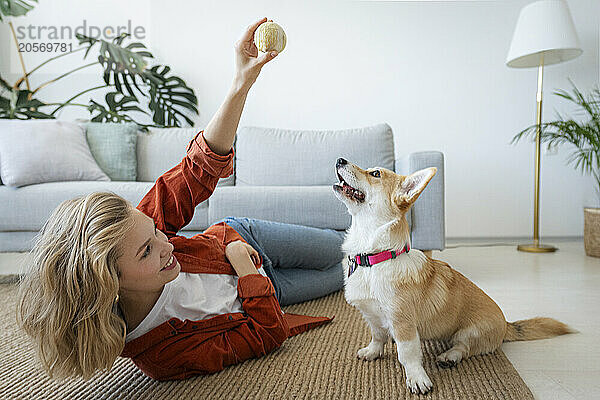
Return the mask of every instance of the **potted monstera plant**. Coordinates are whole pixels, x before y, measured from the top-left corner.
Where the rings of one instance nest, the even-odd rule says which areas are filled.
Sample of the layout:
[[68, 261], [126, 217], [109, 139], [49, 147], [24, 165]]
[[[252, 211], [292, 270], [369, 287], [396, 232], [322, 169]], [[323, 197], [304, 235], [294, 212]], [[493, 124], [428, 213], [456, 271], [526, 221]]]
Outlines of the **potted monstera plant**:
[[[571, 81], [572, 89], [571, 93], [560, 89], [555, 94], [568, 100], [577, 106], [575, 114], [579, 116], [578, 120], [563, 117], [559, 114], [557, 120], [541, 124], [540, 140], [547, 144], [548, 148], [564, 145], [569, 146], [573, 151], [568, 159], [568, 163], [572, 164], [584, 174], [591, 174], [595, 181], [595, 188], [598, 196], [597, 200], [600, 200], [600, 92], [598, 88], [594, 89], [587, 95], [579, 91]], [[584, 212], [584, 245], [587, 256], [600, 257], [600, 208], [585, 207]], [[512, 143], [516, 142], [525, 136], [536, 137], [537, 125], [533, 125], [514, 136]]]
[[[19, 58], [23, 75], [12, 84], [0, 77], [0, 118], [17, 119], [51, 119], [56, 117], [58, 111], [68, 106], [86, 108], [91, 114], [91, 122], [136, 122], [141, 129], [146, 130], [149, 126], [162, 127], [181, 126], [183, 120], [190, 125], [194, 125], [189, 115], [198, 114], [197, 99], [193, 90], [187, 86], [184, 80], [170, 73], [170, 67], [165, 65], [149, 66], [149, 59], [154, 57], [141, 42], [126, 43], [130, 35], [122, 34], [109, 41], [76, 34], [80, 46], [51, 57], [32, 69], [28, 70], [19, 52]], [[102, 72], [103, 83], [69, 96], [67, 100], [53, 103], [46, 102], [39, 96], [45, 87], [65, 78], [74, 78], [72, 74], [85, 68], [96, 68]], [[32, 75], [39, 69], [50, 62], [73, 53], [82, 52], [84, 60], [95, 49], [96, 58], [91, 61], [67, 71], [48, 81], [34, 87], [31, 81]], [[10, 16], [14, 17], [23, 16], [32, 9], [37, 0], [0, 0], [0, 22], [4, 22], [3, 17]], [[88, 99], [87, 103], [76, 100], [85, 94], [97, 90], [107, 91], [104, 97], [104, 103]], [[152, 118], [152, 123], [144, 123], [134, 120], [136, 115], [145, 114]], [[14, 41], [18, 46], [18, 41], [12, 22], [8, 22]]]

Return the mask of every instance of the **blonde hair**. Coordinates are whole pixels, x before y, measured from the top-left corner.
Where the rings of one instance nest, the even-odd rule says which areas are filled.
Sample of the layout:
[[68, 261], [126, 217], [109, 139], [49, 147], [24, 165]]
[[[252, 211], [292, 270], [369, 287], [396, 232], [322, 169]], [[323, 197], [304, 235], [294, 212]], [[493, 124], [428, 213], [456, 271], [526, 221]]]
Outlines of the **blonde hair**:
[[35, 342], [37, 355], [50, 378], [65, 378], [78, 375], [87, 381], [98, 370], [109, 370], [125, 346], [126, 324], [122, 316], [118, 314], [117, 305], [120, 273], [116, 265], [122, 251], [119, 245], [133, 223], [131, 204], [116, 194], [108, 192], [97, 192], [62, 202], [53, 212], [36, 237], [34, 246], [29, 254], [28, 269], [19, 282], [17, 310], [17, 323]]

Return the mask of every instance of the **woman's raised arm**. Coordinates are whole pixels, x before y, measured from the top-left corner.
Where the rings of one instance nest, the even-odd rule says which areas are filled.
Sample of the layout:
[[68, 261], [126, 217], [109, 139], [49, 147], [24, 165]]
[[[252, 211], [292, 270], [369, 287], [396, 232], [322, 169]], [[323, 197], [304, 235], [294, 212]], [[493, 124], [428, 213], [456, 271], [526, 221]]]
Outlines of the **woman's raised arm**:
[[277, 52], [269, 52], [258, 57], [258, 50], [253, 40], [255, 30], [261, 24], [267, 21], [267, 18], [262, 18], [249, 26], [235, 45], [236, 70], [232, 86], [223, 103], [204, 130], [204, 137], [211, 150], [220, 155], [226, 155], [232, 147], [243, 108], [250, 88], [256, 80], [263, 66], [277, 55]]
[[216, 187], [219, 178], [228, 177], [233, 171], [232, 161], [233, 157], [232, 146], [241, 114], [248, 91], [257, 78], [263, 65], [272, 59], [275, 55], [268, 53], [258, 57], [258, 51], [253, 42], [254, 30], [267, 19], [263, 18], [248, 27], [241, 39], [236, 44], [236, 71], [232, 87], [225, 100], [204, 131], [197, 134], [187, 147], [187, 156], [178, 164], [158, 178], [155, 184], [138, 205], [138, 209], [154, 219], [158, 228], [170, 238], [191, 221], [194, 215], [195, 207], [210, 196]]

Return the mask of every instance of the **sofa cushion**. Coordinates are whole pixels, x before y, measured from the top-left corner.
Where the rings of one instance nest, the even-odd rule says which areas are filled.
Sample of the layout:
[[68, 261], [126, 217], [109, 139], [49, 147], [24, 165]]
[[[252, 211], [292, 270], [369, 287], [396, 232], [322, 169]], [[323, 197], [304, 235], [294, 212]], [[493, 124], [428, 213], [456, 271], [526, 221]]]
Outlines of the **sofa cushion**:
[[[34, 244], [35, 238], [38, 233], [37, 231], [0, 231], [0, 252], [27, 252], [31, 250]], [[23, 271], [26, 265], [22, 264], [19, 267], [19, 271]]]
[[363, 168], [378, 166], [394, 170], [394, 154], [392, 130], [386, 123], [363, 128], [340, 130], [288, 130], [272, 128], [244, 127], [238, 131], [236, 146], [236, 185], [250, 185], [265, 186], [282, 185], [286, 186], [307, 185], [328, 185], [338, 181], [335, 171], [335, 162], [340, 156]]
[[[109, 191], [121, 196], [137, 207], [143, 196], [153, 187], [154, 182], [99, 182], [83, 181], [81, 182], [56, 182], [27, 186], [19, 188], [13, 188], [6, 186], [0, 186], [0, 231], [18, 231], [39, 230], [55, 208], [65, 200], [70, 199], [96, 191]], [[201, 229], [207, 227], [208, 201], [197, 205], [194, 216], [187, 229]]]
[[136, 149], [138, 126], [134, 123], [101, 123], [91, 122], [85, 125], [87, 139], [91, 152], [101, 169], [114, 181], [135, 181], [137, 173]]
[[[195, 128], [149, 128], [149, 132], [139, 132], [137, 143], [137, 180], [145, 182], [155, 182], [157, 178], [180, 162], [186, 154], [186, 150], [190, 142], [201, 129]], [[219, 180], [218, 186], [230, 186], [234, 184], [235, 174]]]
[[238, 186], [217, 188], [209, 200], [209, 210], [208, 223], [212, 224], [228, 216], [245, 217], [324, 228], [343, 230], [349, 226], [351, 219], [343, 203], [338, 200], [334, 193], [331, 185], [324, 186]]
[[82, 127], [72, 122], [52, 120], [0, 120], [0, 172], [5, 185], [16, 187], [39, 183], [62, 181], [110, 181], [109, 177], [98, 166], [91, 153]]

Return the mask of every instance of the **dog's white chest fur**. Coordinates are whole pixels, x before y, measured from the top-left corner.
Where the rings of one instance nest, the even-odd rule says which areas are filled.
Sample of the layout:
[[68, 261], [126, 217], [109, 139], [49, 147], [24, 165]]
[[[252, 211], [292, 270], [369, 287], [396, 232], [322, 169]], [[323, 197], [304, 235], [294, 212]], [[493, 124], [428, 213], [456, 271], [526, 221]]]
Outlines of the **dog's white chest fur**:
[[409, 254], [402, 254], [395, 259], [388, 260], [370, 267], [364, 267], [358, 266], [356, 271], [348, 278], [348, 261], [346, 257], [345, 280], [345, 298], [348, 303], [359, 310], [367, 320], [377, 320], [381, 326], [392, 334], [393, 326], [393, 308], [397, 306], [397, 296], [401, 295], [399, 287], [393, 283], [411, 280], [421, 265], [421, 259], [425, 257], [423, 253], [418, 250], [411, 250]]
[[348, 303], [354, 306], [358, 306], [365, 301], [374, 301], [380, 304], [384, 311], [394, 303], [394, 299], [398, 294], [397, 292], [398, 288], [393, 284], [397, 282], [407, 282], [418, 278], [418, 272], [422, 266], [426, 256], [419, 250], [412, 250], [407, 254], [401, 254], [395, 259], [391, 259], [377, 264], [371, 267], [364, 267], [358, 266], [356, 271], [348, 278], [348, 261], [346, 258], [345, 273], [345, 297]]
[[[357, 301], [374, 300], [385, 305], [391, 306], [397, 290], [396, 283], [413, 281], [419, 279], [419, 273], [426, 261], [426, 257], [420, 250], [412, 249], [407, 253], [400, 254], [395, 258], [378, 263], [370, 267], [358, 266], [352, 275], [348, 277], [349, 265], [348, 256], [353, 257], [359, 253], [372, 253], [376, 249], [400, 250], [408, 242], [408, 237], [391, 237], [389, 230], [393, 223], [377, 223], [371, 220], [363, 221], [357, 218], [353, 218], [353, 223], [348, 232], [342, 248], [346, 256], [344, 268], [345, 290], [345, 296], [348, 303], [355, 306]], [[379, 226], [373, 230], [371, 226]]]

